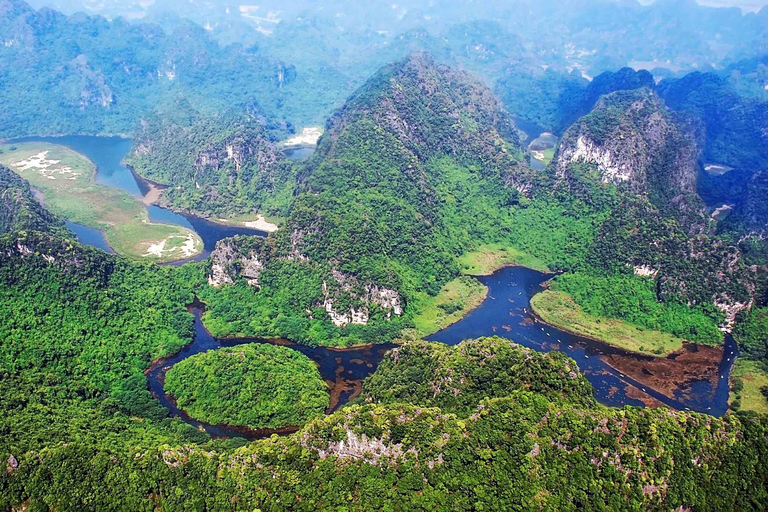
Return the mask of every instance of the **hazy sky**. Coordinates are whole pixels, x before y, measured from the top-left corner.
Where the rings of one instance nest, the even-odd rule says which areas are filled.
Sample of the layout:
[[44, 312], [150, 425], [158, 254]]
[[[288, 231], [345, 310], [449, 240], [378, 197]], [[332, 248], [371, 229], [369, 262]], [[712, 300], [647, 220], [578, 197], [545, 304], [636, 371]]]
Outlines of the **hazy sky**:
[[698, 0], [698, 3], [702, 5], [721, 6], [735, 6], [740, 7], [745, 10], [758, 10], [764, 6], [768, 5], [768, 0]]
[[[757, 11], [768, 4], [768, 0], [696, 0], [701, 5], [720, 7], [739, 7], [746, 11]], [[638, 0], [643, 4], [651, 4], [656, 0]]]

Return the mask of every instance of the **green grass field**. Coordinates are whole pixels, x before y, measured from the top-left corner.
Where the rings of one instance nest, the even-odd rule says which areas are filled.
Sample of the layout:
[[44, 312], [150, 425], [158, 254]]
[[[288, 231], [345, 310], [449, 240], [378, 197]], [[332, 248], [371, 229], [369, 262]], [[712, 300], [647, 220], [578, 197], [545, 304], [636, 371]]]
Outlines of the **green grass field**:
[[740, 402], [738, 410], [745, 411], [752, 411], [765, 414], [768, 413], [768, 400], [761, 390], [761, 388], [768, 387], [768, 368], [763, 364], [757, 361], [739, 358], [737, 360], [732, 370], [731, 377], [733, 388], [738, 389], [740, 381], [741, 389], [732, 391], [731, 396], [732, 405], [737, 398]]
[[0, 162], [27, 180], [33, 188], [43, 194], [46, 207], [69, 220], [102, 230], [108, 242], [117, 253], [133, 258], [161, 262], [171, 261], [191, 256], [200, 252], [203, 246], [202, 241], [196, 233], [184, 227], [162, 224], [151, 223], [146, 208], [139, 199], [127, 193], [95, 182], [96, 166], [83, 155], [63, 146], [38, 142], [0, 145]]
[[469, 276], [462, 276], [446, 284], [437, 296], [432, 297], [424, 293], [417, 298], [415, 307], [419, 313], [414, 317], [415, 329], [404, 334], [406, 338], [419, 339], [434, 333], [458, 321], [483, 302], [487, 295], [488, 289], [477, 280]]
[[568, 332], [598, 340], [628, 351], [656, 356], [666, 356], [682, 348], [683, 340], [670, 334], [643, 328], [615, 319], [595, 317], [584, 312], [571, 296], [563, 292], [548, 290], [537, 294], [531, 299], [531, 305], [536, 314], [545, 322]]
[[488, 275], [505, 266], [514, 265], [524, 266], [545, 272], [549, 271], [548, 267], [543, 261], [514, 248], [497, 244], [487, 244], [479, 247], [475, 250], [467, 253], [459, 257], [458, 261], [463, 273], [467, 275]]

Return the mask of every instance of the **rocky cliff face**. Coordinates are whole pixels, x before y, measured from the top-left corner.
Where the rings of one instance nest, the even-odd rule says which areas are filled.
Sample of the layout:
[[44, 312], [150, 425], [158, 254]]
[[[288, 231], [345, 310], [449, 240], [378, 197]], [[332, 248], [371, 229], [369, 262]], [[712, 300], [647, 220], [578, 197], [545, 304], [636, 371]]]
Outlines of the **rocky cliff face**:
[[249, 286], [259, 286], [259, 275], [263, 269], [268, 256], [268, 248], [264, 240], [256, 237], [234, 236], [236, 237], [220, 240], [209, 258], [210, 266], [207, 276], [208, 283], [216, 288], [226, 284], [234, 284], [236, 280], [244, 278]]
[[[331, 320], [337, 327], [343, 327], [349, 324], [364, 325], [368, 324], [374, 308], [379, 308], [386, 319], [403, 314], [403, 301], [398, 292], [370, 281], [363, 283], [355, 276], [342, 272], [333, 268], [322, 282], [322, 292], [313, 307], [324, 309]], [[243, 278], [249, 286], [260, 288], [259, 278], [268, 263], [279, 260], [292, 261], [302, 265], [315, 266], [305, 258], [298, 258], [291, 254], [277, 255], [268, 241], [257, 237], [236, 236], [218, 242], [210, 257], [210, 266], [206, 275], [209, 285], [216, 287], [233, 284]]]
[[648, 89], [613, 93], [600, 99], [593, 110], [567, 130], [556, 155], [554, 164], [558, 180], [568, 183], [574, 179], [573, 164], [587, 164], [595, 167], [602, 182], [615, 185], [621, 190], [647, 198], [658, 208], [676, 210], [688, 216], [703, 218], [702, 204], [696, 195], [698, 152], [696, 133], [693, 127], [679, 122], [666, 108], [658, 97]]
[[230, 213], [249, 213], [256, 209], [286, 181], [289, 170], [284, 164], [285, 156], [268, 137], [261, 124], [263, 120], [258, 115], [236, 112], [207, 117], [192, 111], [188, 116], [156, 114], [143, 120], [134, 140], [134, 147], [127, 161], [142, 177], [171, 186], [163, 195], [168, 207], [193, 210], [204, 215], [224, 215]]
[[394, 290], [371, 283], [363, 285], [353, 276], [344, 274], [334, 269], [331, 273], [330, 279], [323, 281], [323, 292], [324, 300], [322, 305], [334, 324], [340, 327], [350, 324], [366, 325], [369, 321], [372, 307], [377, 306], [384, 310], [385, 314], [388, 319], [393, 315], [400, 316], [403, 312], [400, 295]]

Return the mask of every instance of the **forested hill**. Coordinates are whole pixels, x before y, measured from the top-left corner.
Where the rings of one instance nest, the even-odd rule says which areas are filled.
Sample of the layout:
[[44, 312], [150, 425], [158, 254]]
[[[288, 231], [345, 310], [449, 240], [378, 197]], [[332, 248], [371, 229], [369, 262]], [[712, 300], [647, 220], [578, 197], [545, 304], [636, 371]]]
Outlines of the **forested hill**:
[[291, 251], [328, 264], [370, 276], [387, 274], [398, 268], [412, 275], [408, 278], [401, 272], [398, 278], [433, 290], [457, 272], [452, 261], [467, 240], [452, 234], [498, 230], [488, 220], [523, 198], [533, 179], [512, 122], [487, 87], [466, 74], [435, 64], [430, 55], [416, 54], [381, 71], [356, 93], [331, 119], [315, 155], [300, 173], [299, 195], [294, 202], [290, 219], [282, 237], [290, 240]]
[[282, 117], [278, 111], [281, 99], [291, 94], [289, 65], [270, 57], [255, 47], [247, 48], [237, 45], [224, 48], [211, 39], [207, 31], [189, 21], [179, 23], [173, 33], [167, 33], [158, 26], [144, 23], [130, 24], [121, 18], [110, 21], [81, 14], [70, 16], [45, 8], [35, 11], [21, 0], [1, 0], [0, 5], [0, 94], [5, 99], [0, 106], [0, 138], [34, 134], [113, 133], [126, 134], [131, 132], [140, 118], [158, 105], [170, 104], [179, 96], [185, 97], [197, 108], [210, 111], [258, 103], [260, 109], [271, 117]]
[[0, 235], [14, 231], [51, 231], [62, 235], [71, 234], [64, 224], [63, 220], [50, 213], [34, 198], [28, 182], [6, 167], [0, 165]]
[[571, 163], [584, 162], [597, 166], [600, 181], [614, 184], [622, 190], [645, 198], [666, 215], [676, 217], [686, 229], [692, 232], [707, 230], [703, 203], [696, 193], [699, 155], [697, 125], [669, 111], [650, 88], [614, 92], [601, 97], [594, 108], [566, 131], [558, 148], [555, 163], [558, 179], [571, 182], [576, 180]]
[[[670, 112], [650, 89], [644, 88], [603, 95], [591, 111], [568, 131], [551, 170], [534, 172], [528, 166], [511, 120], [487, 88], [468, 75], [435, 63], [428, 55], [418, 54], [382, 69], [332, 117], [313, 157], [298, 167], [296, 187], [284, 227], [267, 241], [254, 243], [244, 239], [221, 242], [207, 276], [219, 288], [202, 292], [207, 305], [206, 322], [220, 335], [285, 336], [302, 342], [340, 344], [391, 339], [409, 325], [426, 295], [434, 295], [459, 274], [458, 256], [488, 244], [508, 244], [537, 258], [551, 269], [576, 273], [569, 291], [582, 298], [594, 279], [604, 280], [608, 288], [595, 311], [652, 328], [662, 327], [685, 339], [713, 343], [723, 340], [717, 326], [726, 316], [714, 303], [720, 304], [731, 318], [755, 296], [756, 270], [746, 265], [738, 248], [717, 237], [695, 191], [698, 153], [696, 123]], [[617, 308], [627, 277], [637, 272], [651, 277], [632, 277], [632, 285], [642, 291], [635, 307]]]
[[[414, 299], [425, 294], [436, 295], [443, 285], [459, 275], [457, 257], [471, 245], [503, 239], [513, 207], [527, 201], [526, 193], [534, 180], [512, 122], [488, 88], [466, 74], [436, 64], [428, 55], [416, 54], [379, 72], [333, 116], [314, 156], [298, 169], [298, 182], [285, 225], [265, 243], [253, 244], [243, 239], [221, 244], [215, 253], [210, 275], [212, 282], [220, 281], [221, 271], [241, 262], [252, 269], [248, 276], [253, 290], [257, 281], [261, 291], [255, 295], [237, 273], [224, 280], [237, 282], [203, 298], [210, 305], [206, 317], [227, 334], [280, 335], [311, 343], [347, 343], [353, 341], [384, 341], [399, 333], [414, 317]], [[261, 320], [253, 320], [253, 310], [262, 311]], [[277, 318], [276, 310], [288, 318]]]
[[266, 119], [257, 112], [226, 110], [218, 114], [205, 115], [193, 109], [186, 100], [179, 100], [172, 108], [156, 112], [142, 119], [134, 136], [132, 152], [126, 161], [138, 174], [153, 181], [169, 186], [162, 196], [163, 204], [172, 208], [193, 211], [200, 214], [223, 217], [257, 211], [272, 215], [284, 215], [292, 196], [294, 168], [267, 134]]

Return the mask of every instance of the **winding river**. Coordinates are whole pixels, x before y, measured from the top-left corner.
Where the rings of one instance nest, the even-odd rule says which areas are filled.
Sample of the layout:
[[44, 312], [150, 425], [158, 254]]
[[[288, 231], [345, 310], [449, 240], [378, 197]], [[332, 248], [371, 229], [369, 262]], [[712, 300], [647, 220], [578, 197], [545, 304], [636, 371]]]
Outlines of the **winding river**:
[[[75, 135], [56, 137], [29, 137], [16, 139], [12, 142], [46, 142], [68, 147], [86, 156], [96, 165], [96, 182], [125, 191], [135, 197], [143, 199], [150, 190], [149, 184], [134, 174], [123, 162], [131, 147], [131, 140], [119, 137], [104, 137]], [[250, 228], [220, 224], [193, 215], [176, 213], [155, 205], [148, 205], [147, 209], [151, 222], [178, 225], [194, 230], [202, 239], [204, 247], [202, 252], [191, 258], [170, 263], [175, 266], [190, 261], [200, 261], [207, 258], [219, 240], [236, 235], [248, 235], [267, 236], [265, 232]], [[102, 249], [108, 252], [113, 252], [104, 235], [100, 230], [72, 222], [66, 223], [76, 235], [81, 243]]]
[[[542, 284], [553, 276], [522, 267], [506, 267], [489, 276], [477, 278], [490, 289], [486, 301], [458, 322], [425, 339], [455, 345], [466, 339], [484, 336], [501, 336], [540, 352], [559, 350], [575, 360], [582, 372], [594, 387], [596, 400], [610, 406], [663, 404], [678, 409], [687, 409], [719, 416], [727, 411], [729, 390], [728, 377], [737, 353], [736, 345], [729, 335], [721, 348], [687, 345], [680, 351], [665, 358], [655, 358], [628, 353], [601, 343], [567, 333], [538, 321], [530, 307], [530, 297], [543, 289]], [[317, 363], [322, 378], [328, 383], [331, 394], [330, 412], [359, 394], [364, 379], [374, 371], [391, 345], [381, 345], [342, 350], [301, 345], [279, 340], [248, 339], [220, 340], [211, 336], [200, 321], [201, 310], [199, 306], [190, 307], [195, 316], [195, 341], [173, 356], [154, 363], [146, 372], [150, 389], [165, 407], [191, 425], [205, 429], [211, 436], [224, 437], [241, 436], [253, 438], [296, 430], [291, 429], [256, 431], [202, 423], [186, 416], [164, 392], [163, 385], [167, 370], [180, 361], [204, 351], [247, 343], [278, 343], [302, 352]], [[149, 187], [121, 163], [130, 148], [130, 140], [116, 137], [69, 136], [25, 138], [17, 141], [44, 141], [67, 146], [89, 157], [97, 166], [97, 181], [143, 198]], [[180, 225], [195, 230], [204, 241], [204, 251], [191, 259], [198, 260], [206, 258], [218, 240], [238, 234], [267, 235], [257, 230], [214, 223], [195, 216], [178, 214], [153, 205], [147, 208], [152, 221]], [[111, 251], [100, 231], [73, 223], [68, 223], [82, 243]], [[309, 152], [298, 152], [289, 158], [306, 158]]]
[[257, 338], [229, 339], [218, 339], [213, 337], [202, 324], [200, 318], [202, 311], [200, 304], [190, 306], [190, 310], [195, 316], [195, 341], [173, 356], [156, 361], [146, 372], [149, 387], [154, 396], [175, 416], [181, 417], [187, 423], [198, 428], [202, 428], [213, 437], [235, 437], [239, 436], [251, 439], [267, 437], [275, 433], [291, 433], [299, 427], [289, 427], [281, 429], [255, 430], [218, 425], [213, 425], [193, 419], [177, 408], [175, 402], [165, 393], [164, 382], [167, 371], [177, 363], [194, 355], [205, 351], [251, 343], [271, 343], [290, 347], [304, 354], [316, 363], [321, 376], [329, 387], [331, 398], [328, 413], [332, 412], [361, 393], [363, 380], [374, 371], [388, 350], [396, 346], [392, 344], [386, 344], [345, 349], [335, 349], [324, 347], [312, 347], [283, 340], [268, 340]]
[[[530, 308], [530, 297], [543, 290], [542, 284], [553, 276], [523, 267], [506, 267], [489, 276], [477, 277], [490, 291], [482, 304], [458, 322], [425, 339], [454, 346], [466, 339], [488, 336], [500, 336], [540, 352], [559, 350], [574, 359], [585, 376], [594, 387], [596, 399], [603, 404], [619, 407], [626, 405], [662, 405], [720, 416], [727, 411], [729, 391], [728, 376], [738, 350], [730, 335], [722, 348], [688, 345], [681, 351], [665, 358], [640, 356], [562, 331], [538, 321]], [[175, 364], [193, 355], [210, 350], [247, 343], [275, 343], [288, 346], [308, 356], [317, 363], [321, 375], [331, 389], [331, 412], [359, 394], [364, 379], [376, 370], [385, 353], [396, 345], [379, 345], [342, 350], [301, 345], [279, 340], [248, 339], [224, 340], [213, 338], [200, 321], [201, 308], [195, 307], [190, 309], [195, 315], [195, 341], [175, 356], [154, 363], [146, 375], [152, 392], [171, 413], [217, 437], [241, 436], [252, 439], [268, 436], [274, 433], [291, 433], [295, 428], [257, 431], [207, 424], [190, 418], [176, 407], [163, 388], [166, 372]]]

